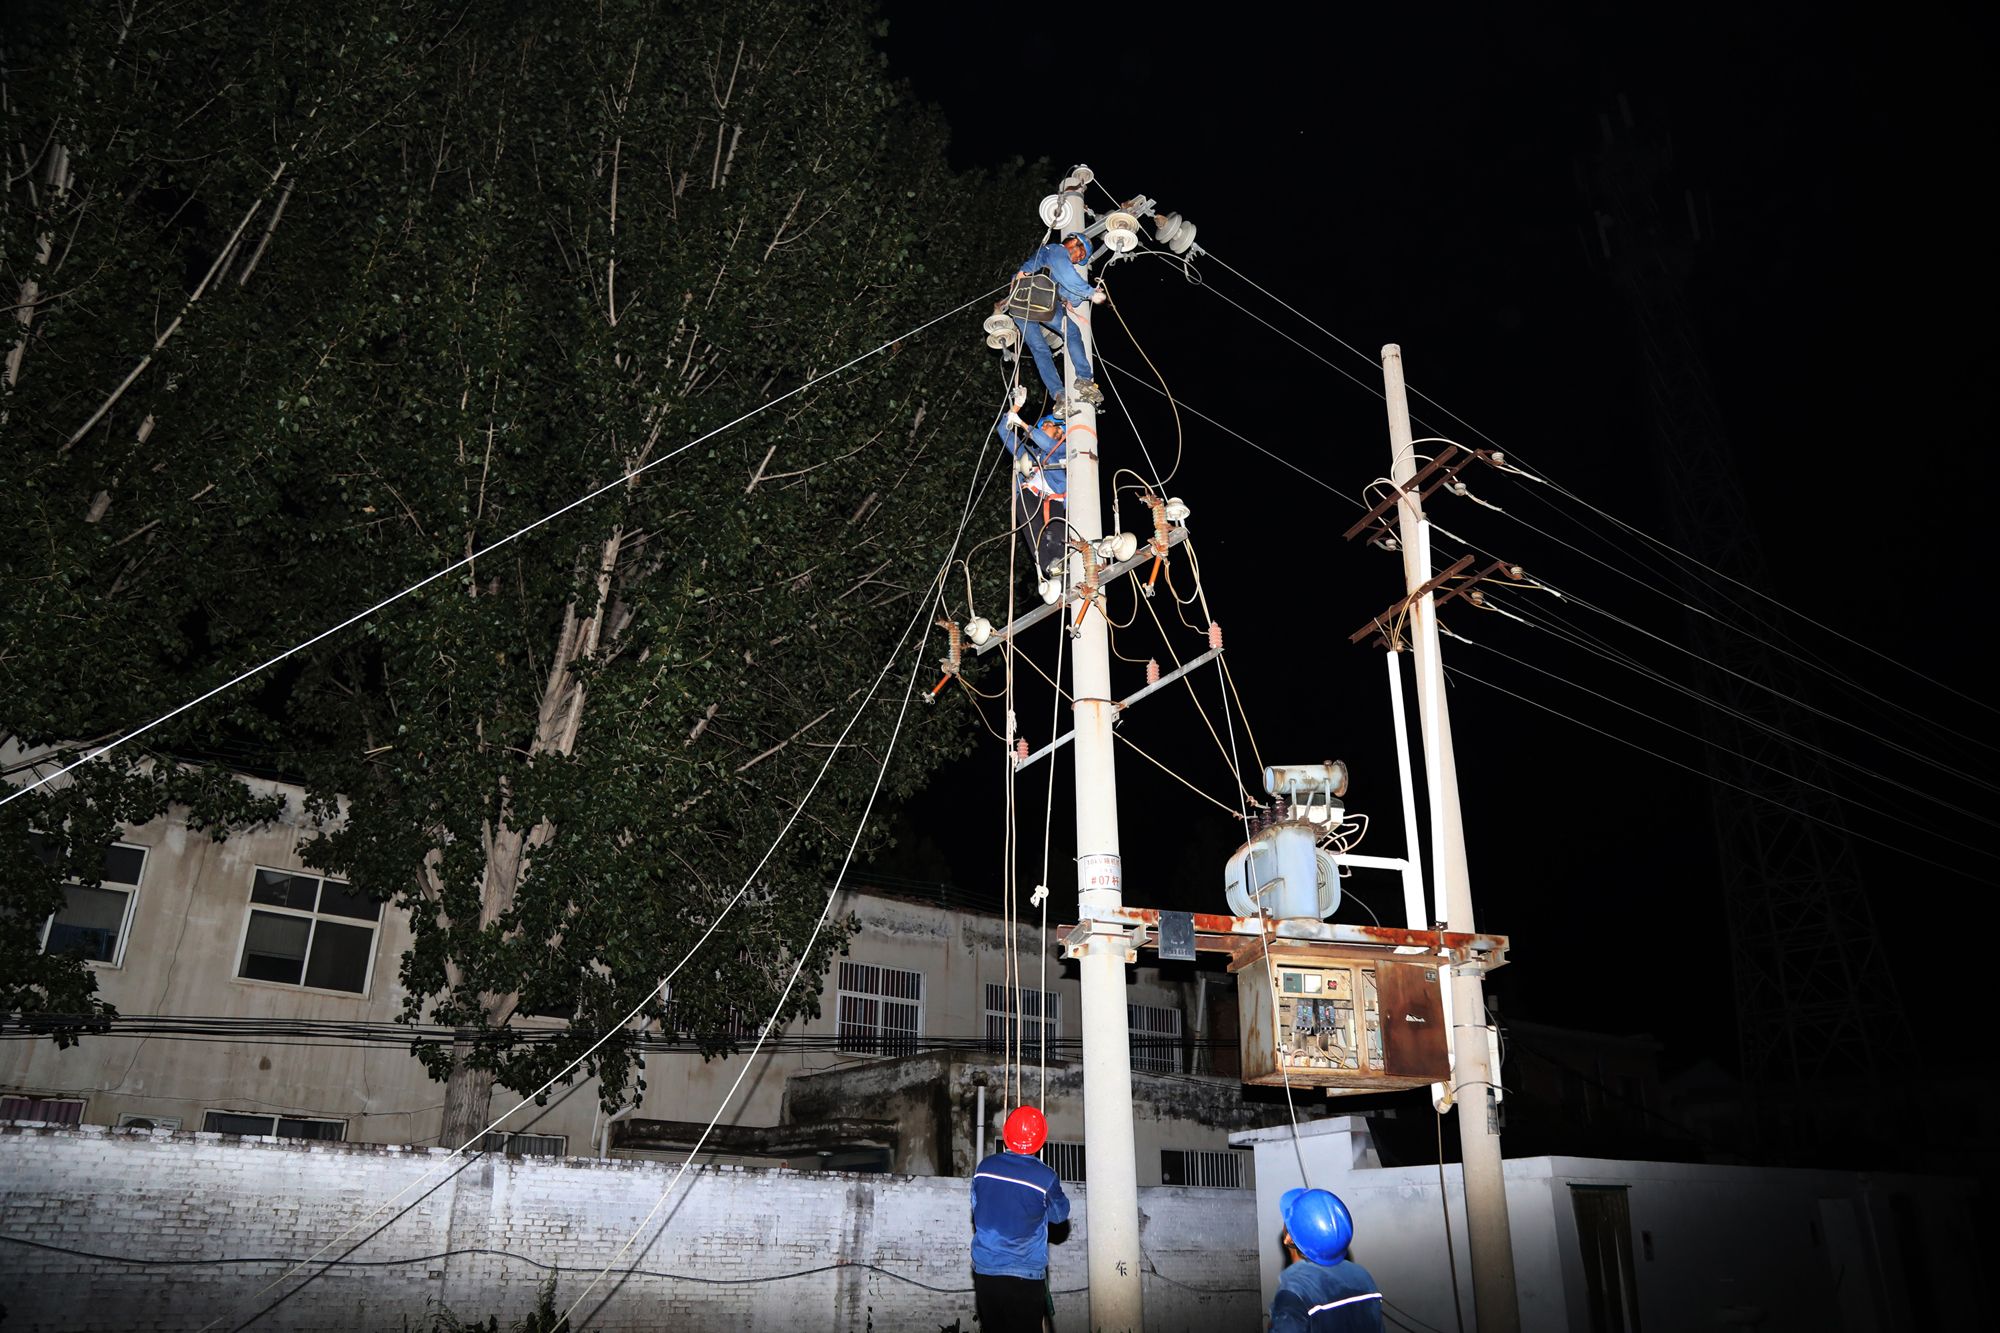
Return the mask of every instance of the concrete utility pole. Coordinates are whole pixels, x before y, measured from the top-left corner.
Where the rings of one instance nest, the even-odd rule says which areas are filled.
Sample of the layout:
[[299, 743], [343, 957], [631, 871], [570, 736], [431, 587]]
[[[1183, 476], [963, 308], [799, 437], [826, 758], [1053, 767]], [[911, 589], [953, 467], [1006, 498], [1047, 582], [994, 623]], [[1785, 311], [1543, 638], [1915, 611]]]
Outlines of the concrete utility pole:
[[[1107, 622], [1101, 605], [1085, 606], [1071, 647], [1079, 917], [1090, 933], [1080, 964], [1083, 1045], [1090, 1325], [1098, 1333], [1136, 1333], [1143, 1325], [1126, 963], [1132, 945], [1129, 926], [1102, 918], [1123, 905], [1112, 731], [1117, 709], [1111, 692]], [[1072, 405], [1067, 433], [1067, 517], [1072, 537], [1091, 543], [1104, 536], [1095, 408], [1076, 399], [1074, 361], [1065, 352], [1065, 389]], [[1090, 304], [1073, 315], [1086, 352], [1091, 345]], [[1068, 585], [1075, 587], [1082, 578], [1082, 556], [1071, 552]]]
[[[1483, 1333], [1514, 1333], [1520, 1326], [1501, 1149], [1491, 1085], [1498, 1081], [1491, 1066], [1481, 976], [1453, 971], [1449, 984], [1454, 1035], [1453, 1098], [1457, 1104], [1464, 1194], [1477, 1328]], [[1472, 933], [1475, 927], [1433, 595], [1426, 591], [1411, 608], [1412, 644], [1426, 754], [1425, 761], [1431, 806], [1432, 860], [1439, 910], [1449, 931]], [[1390, 343], [1381, 350], [1392, 453], [1390, 479], [1399, 489], [1408, 485], [1417, 469], [1399, 346]], [[1419, 495], [1407, 492], [1398, 501], [1399, 532], [1408, 594], [1414, 594], [1432, 578], [1427, 524]]]

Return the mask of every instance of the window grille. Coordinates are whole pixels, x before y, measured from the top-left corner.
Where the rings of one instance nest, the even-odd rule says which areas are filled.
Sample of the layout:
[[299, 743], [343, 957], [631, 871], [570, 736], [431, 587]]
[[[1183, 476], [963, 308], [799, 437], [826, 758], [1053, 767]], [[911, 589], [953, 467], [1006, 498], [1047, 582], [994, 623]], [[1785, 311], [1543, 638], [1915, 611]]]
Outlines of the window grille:
[[1039, 1154], [1042, 1161], [1057, 1173], [1060, 1180], [1066, 1183], [1086, 1183], [1086, 1167], [1085, 1144], [1070, 1142], [1046, 1141]]
[[916, 1052], [922, 1030], [923, 973], [871, 964], [843, 961], [839, 967], [836, 1001], [837, 1045], [842, 1052], [865, 1054], [904, 1055]]
[[1021, 990], [999, 983], [985, 983], [984, 1045], [987, 1053], [1002, 1053], [1012, 1050], [1017, 1034], [1024, 1052], [1039, 1050], [1039, 1042], [1045, 1038], [1049, 1048], [1055, 1048], [1060, 1027], [1060, 995], [1055, 992]]
[[1247, 1153], [1237, 1150], [1212, 1151], [1206, 1150], [1170, 1150], [1161, 1151], [1162, 1178], [1163, 1184], [1198, 1187], [1239, 1189], [1248, 1187], [1248, 1173], [1244, 1170]]
[[1131, 1034], [1132, 1068], [1138, 1072], [1171, 1074], [1183, 1071], [1181, 1013], [1175, 1008], [1134, 1003], [1128, 1003], [1128, 1026]]

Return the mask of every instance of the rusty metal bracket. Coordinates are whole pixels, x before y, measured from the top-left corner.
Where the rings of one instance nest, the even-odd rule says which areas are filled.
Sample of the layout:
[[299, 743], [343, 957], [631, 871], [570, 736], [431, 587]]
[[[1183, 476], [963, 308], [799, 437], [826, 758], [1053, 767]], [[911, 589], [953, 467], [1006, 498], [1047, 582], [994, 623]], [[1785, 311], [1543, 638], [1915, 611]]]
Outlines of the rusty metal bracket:
[[1459, 574], [1473, 562], [1473, 556], [1466, 555], [1403, 598], [1394, 603], [1375, 619], [1350, 635], [1349, 643], [1358, 643], [1370, 633], [1375, 633], [1387, 645], [1388, 636], [1384, 626], [1426, 594], [1434, 591], [1448, 580]]
[[1431, 461], [1413, 475], [1410, 481], [1401, 487], [1392, 486], [1385, 496], [1343, 534], [1344, 540], [1351, 540], [1372, 526], [1380, 526], [1387, 532], [1385, 517], [1388, 511], [1406, 495], [1415, 494], [1420, 500], [1426, 498], [1471, 462], [1481, 451], [1466, 451], [1456, 444], [1445, 446]]
[[[1411, 949], [1448, 958], [1455, 970], [1487, 972], [1506, 964], [1510, 937], [1483, 932], [1460, 932], [1335, 923], [1277, 923], [1266, 918], [1192, 913], [1196, 951], [1225, 953], [1244, 960], [1261, 956], [1263, 949], [1328, 943], [1381, 949], [1387, 952]], [[1161, 913], [1156, 909], [1120, 907], [1087, 922], [1065, 927], [1064, 957], [1079, 957], [1091, 934], [1131, 933], [1134, 950], [1150, 947], [1146, 936], [1156, 933]]]

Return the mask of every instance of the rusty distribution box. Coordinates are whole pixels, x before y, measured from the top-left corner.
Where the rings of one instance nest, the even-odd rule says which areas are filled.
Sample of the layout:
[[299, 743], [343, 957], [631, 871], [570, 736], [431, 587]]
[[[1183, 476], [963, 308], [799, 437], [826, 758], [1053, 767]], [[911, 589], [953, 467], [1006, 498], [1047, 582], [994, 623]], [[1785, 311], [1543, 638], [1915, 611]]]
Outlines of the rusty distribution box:
[[1449, 1067], [1438, 958], [1293, 940], [1270, 945], [1267, 958], [1263, 942], [1247, 942], [1237, 950], [1230, 967], [1237, 974], [1243, 1081], [1252, 1085], [1310, 1087], [1354, 1091], [1406, 1089], [1448, 1079]]

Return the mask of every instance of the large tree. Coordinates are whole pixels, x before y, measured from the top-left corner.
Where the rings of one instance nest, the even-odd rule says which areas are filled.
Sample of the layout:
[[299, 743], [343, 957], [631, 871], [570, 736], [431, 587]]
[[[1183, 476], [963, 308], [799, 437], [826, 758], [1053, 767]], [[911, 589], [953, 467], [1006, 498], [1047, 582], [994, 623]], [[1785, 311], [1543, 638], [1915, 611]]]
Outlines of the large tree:
[[[448, 1088], [447, 1136], [482, 1125], [491, 1080], [531, 1089], [631, 1010], [717, 919], [776, 836], [923, 599], [951, 533], [998, 384], [965, 316], [818, 384], [817, 378], [999, 281], [1024, 190], [947, 169], [943, 127], [886, 78], [865, 4], [619, 3], [567, 6], [381, 0], [343, 5], [42, 6], [7, 40], [7, 283], [17, 294], [3, 410], [10, 483], [0, 501], [0, 729], [33, 743], [116, 733], [607, 484], [610, 490], [121, 750], [123, 780], [178, 781], [221, 829], [260, 812], [159, 760], [230, 737], [304, 777], [323, 827], [310, 860], [409, 911], [408, 1016], [459, 1030], [456, 1046], [419, 1048]], [[817, 798], [653, 1018], [721, 1043], [736, 1016], [771, 1013], [882, 763], [900, 689], [864, 708]], [[107, 780], [11, 803], [0, 835], [71, 831], [70, 870], [112, 816], [90, 794]], [[903, 737], [884, 794], [903, 795], [965, 734], [956, 720], [930, 713]], [[574, 1015], [570, 1042], [523, 1047], [510, 1020], [520, 1011]], [[632, 1051], [616, 1039], [592, 1061], [608, 1101], [628, 1095]], [[14, 909], [45, 910], [53, 879], [41, 877]], [[835, 928], [804, 962], [815, 977], [841, 939]]]

